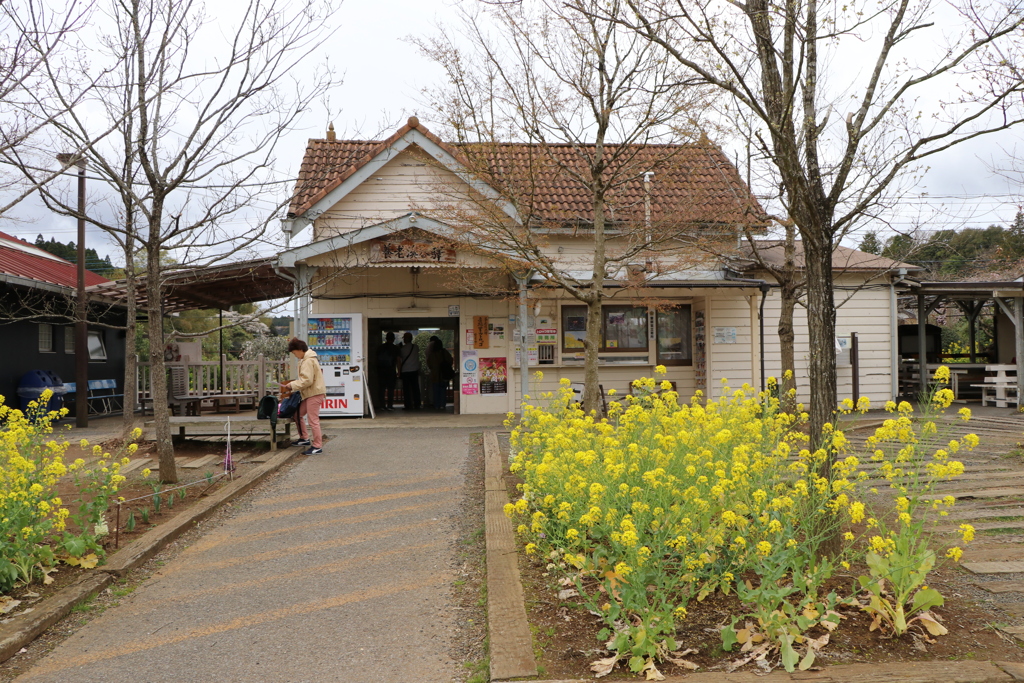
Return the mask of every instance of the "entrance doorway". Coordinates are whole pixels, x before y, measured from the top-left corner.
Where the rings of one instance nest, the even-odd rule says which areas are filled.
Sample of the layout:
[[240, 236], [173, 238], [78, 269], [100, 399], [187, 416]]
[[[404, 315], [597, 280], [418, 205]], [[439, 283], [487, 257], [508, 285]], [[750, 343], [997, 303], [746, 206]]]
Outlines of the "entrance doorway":
[[[413, 341], [419, 348], [421, 370], [420, 375], [420, 390], [424, 406], [432, 405], [426, 354], [428, 343], [431, 336], [438, 336], [454, 360], [459, 357], [458, 332], [459, 317], [441, 317], [403, 318], [367, 318], [367, 325], [369, 385], [378, 417], [386, 413], [382, 399], [381, 370], [377, 357], [380, 346], [385, 343], [386, 334], [391, 331], [395, 336], [395, 343], [400, 345], [404, 334], [409, 331], [413, 336]], [[446, 407], [455, 414], [460, 414], [460, 394], [454, 389], [456, 380], [450, 383], [446, 391]], [[405, 399], [400, 380], [396, 386], [395, 408], [403, 407]]]

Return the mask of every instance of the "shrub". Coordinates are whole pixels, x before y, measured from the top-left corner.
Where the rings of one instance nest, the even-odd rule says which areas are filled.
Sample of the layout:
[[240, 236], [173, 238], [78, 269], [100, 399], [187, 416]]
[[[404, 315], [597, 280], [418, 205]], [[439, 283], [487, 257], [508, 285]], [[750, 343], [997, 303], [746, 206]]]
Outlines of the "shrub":
[[[631, 670], [657, 679], [656, 662], [677, 657], [676, 625], [686, 618], [688, 604], [717, 591], [727, 594], [736, 591], [745, 608], [723, 632], [723, 648], [739, 643], [749, 659], [777, 651], [786, 670], [808, 667], [841, 619], [835, 607], [852, 599], [823, 589], [837, 567], [865, 557], [851, 531], [842, 536], [842, 549], [827, 556], [822, 544], [836, 538], [842, 524], [870, 524], [869, 552], [904, 567], [904, 551], [928, 574], [920, 555], [925, 544], [923, 521], [907, 525], [900, 516], [892, 530], [868, 513], [861, 495], [868, 477], [856, 456], [846, 454], [846, 437], [828, 426], [826, 443], [812, 451], [802, 430], [807, 415], [782, 412], [774, 387], [759, 396], [748, 385], [734, 392], [725, 386], [720, 399], [705, 402], [700, 394], [681, 406], [669, 383], [645, 378], [634, 383], [634, 396], [610, 404], [608, 419], [597, 420], [574, 404], [566, 381], [545, 407], [524, 406], [521, 424], [513, 431], [511, 470], [522, 476], [522, 498], [507, 506], [506, 513], [519, 520], [518, 529], [528, 554], [546, 558], [549, 570], [564, 574], [575, 585], [585, 604], [602, 618], [606, 626], [599, 635], [614, 655], [593, 664], [597, 675], [607, 674], [618, 661], [625, 660]], [[876, 433], [877, 444], [900, 444], [895, 454], [875, 453], [891, 485], [915, 491], [905, 512], [913, 516], [934, 481], [958, 475], [963, 465], [938, 456], [926, 474], [909, 481], [903, 463], [920, 458], [913, 426], [907, 427], [908, 416], [903, 411]], [[920, 598], [919, 582], [896, 599], [910, 601], [921, 614], [936, 603], [934, 594]], [[863, 583], [866, 591], [879, 580], [895, 581], [893, 570], [874, 562], [881, 576]], [[805, 633], [816, 628], [825, 635], [813, 639]], [[748, 619], [747, 628], [735, 628], [741, 619]]]
[[[67, 413], [66, 409], [48, 412], [44, 409], [51, 395], [48, 390], [24, 412], [5, 405], [0, 395], [0, 489], [0, 592], [6, 592], [18, 582], [31, 583], [35, 578], [44, 577], [57, 560], [57, 555], [76, 561], [90, 551], [103, 553], [97, 539], [105, 532], [104, 516], [111, 498], [124, 478], [117, 472], [128, 459], [100, 462], [94, 470], [83, 471], [84, 461], [79, 459], [68, 465], [64, 464], [68, 443], [62, 438], [53, 438], [53, 422]], [[56, 493], [57, 480], [72, 472], [80, 493], [67, 505]], [[133, 453], [137, 447], [132, 443], [126, 450]]]

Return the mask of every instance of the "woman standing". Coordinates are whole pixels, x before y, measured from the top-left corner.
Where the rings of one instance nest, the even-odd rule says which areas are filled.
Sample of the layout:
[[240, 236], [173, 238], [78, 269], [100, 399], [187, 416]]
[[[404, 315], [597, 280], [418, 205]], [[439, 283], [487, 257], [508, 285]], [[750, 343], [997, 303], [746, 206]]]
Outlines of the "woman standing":
[[[300, 440], [295, 444], [310, 446], [302, 453], [305, 455], [322, 454], [322, 434], [319, 417], [320, 410], [326, 395], [326, 385], [316, 353], [308, 348], [306, 342], [294, 337], [288, 343], [288, 351], [299, 360], [299, 379], [279, 384], [284, 388], [300, 391], [302, 399], [297, 415], [297, 421]], [[302, 418], [307, 418], [312, 436], [311, 441]]]
[[409, 332], [405, 332], [403, 336], [403, 344], [399, 349], [396, 363], [401, 377], [406, 410], [420, 410], [421, 402], [419, 378], [420, 373], [419, 346], [413, 342], [413, 335]]

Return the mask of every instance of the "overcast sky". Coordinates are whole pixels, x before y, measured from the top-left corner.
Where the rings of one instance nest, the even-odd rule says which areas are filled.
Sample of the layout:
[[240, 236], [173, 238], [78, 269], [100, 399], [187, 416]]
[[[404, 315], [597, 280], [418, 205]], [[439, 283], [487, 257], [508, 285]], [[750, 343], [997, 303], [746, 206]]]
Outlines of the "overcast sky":
[[[420, 107], [421, 89], [440, 82], [444, 74], [403, 39], [411, 35], [427, 35], [438, 21], [454, 21], [453, 8], [459, 0], [345, 0], [334, 18], [335, 32], [321, 47], [323, 54], [344, 73], [344, 84], [332, 93], [330, 104], [339, 137], [373, 137], [401, 125], [407, 116], [416, 112], [430, 126], [429, 114]], [[910, 229], [923, 213], [930, 228], [984, 227], [992, 223], [1005, 224], [1012, 219], [1021, 200], [1020, 183], [993, 175], [988, 166], [1009, 164], [1001, 148], [1014, 148], [1020, 136], [1013, 134], [962, 147], [935, 159], [918, 193], [929, 193], [929, 200], [907, 198], [893, 224], [900, 229]], [[13, 223], [5, 219], [0, 229], [31, 240], [39, 233], [64, 242], [75, 239], [75, 222], [50, 215], [37, 201], [26, 201], [10, 214], [27, 222]], [[279, 171], [293, 175], [299, 166], [307, 137], [324, 137], [328, 118], [326, 107], [307, 113], [304, 130], [293, 135], [278, 149]], [[104, 235], [90, 233], [86, 241], [103, 255], [115, 251], [104, 245]], [[210, 4], [211, 13], [231, 4], [227, 2]], [[731, 159], [740, 151], [726, 147]], [[316, 68], [317, 60], [311, 60], [307, 68]], [[308, 239], [308, 232], [299, 239]]]

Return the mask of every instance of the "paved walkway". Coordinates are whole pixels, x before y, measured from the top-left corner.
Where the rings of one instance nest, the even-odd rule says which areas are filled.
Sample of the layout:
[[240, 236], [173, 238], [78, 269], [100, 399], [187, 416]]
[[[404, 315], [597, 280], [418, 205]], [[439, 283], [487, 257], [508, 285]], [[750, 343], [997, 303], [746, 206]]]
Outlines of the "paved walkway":
[[242, 506], [231, 519], [202, 537], [122, 602], [81, 629], [17, 681], [90, 681], [145, 683], [164, 681], [281, 681], [436, 682], [454, 680], [460, 665], [448, 657], [448, 636], [455, 623], [446, 603], [453, 576], [449, 568], [454, 524], [471, 428], [342, 429], [329, 427], [325, 455], [309, 457]]

